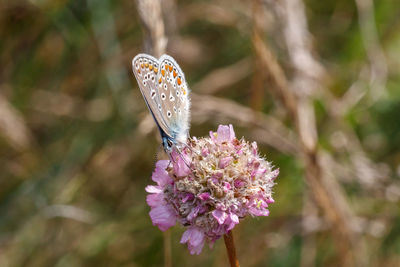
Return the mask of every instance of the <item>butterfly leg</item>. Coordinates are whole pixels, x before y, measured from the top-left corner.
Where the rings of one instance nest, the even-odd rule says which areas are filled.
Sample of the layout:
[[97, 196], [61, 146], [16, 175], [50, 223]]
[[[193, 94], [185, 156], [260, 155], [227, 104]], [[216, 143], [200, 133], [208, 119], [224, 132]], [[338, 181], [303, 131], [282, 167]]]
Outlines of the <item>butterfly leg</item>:
[[194, 150], [192, 150], [194, 149], [185, 143], [182, 143], [183, 147], [184, 145], [186, 149], [187, 147], [191, 152], [197, 154], [195, 155], [200, 156], [200, 153]]
[[184, 156], [183, 155], [182, 151], [181, 150], [178, 146], [175, 146], [175, 148], [178, 152], [179, 155], [185, 164], [189, 169], [193, 171], [193, 170], [190, 165], [186, 160]]

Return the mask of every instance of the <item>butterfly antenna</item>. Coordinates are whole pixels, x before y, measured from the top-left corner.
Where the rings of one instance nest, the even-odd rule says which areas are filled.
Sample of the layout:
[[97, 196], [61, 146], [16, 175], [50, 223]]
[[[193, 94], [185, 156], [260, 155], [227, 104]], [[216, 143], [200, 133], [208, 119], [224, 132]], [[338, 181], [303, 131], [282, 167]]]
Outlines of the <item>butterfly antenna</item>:
[[170, 159], [170, 162], [176, 163], [175, 159], [173, 158], [171, 154], [173, 153], [169, 152], [167, 153]]

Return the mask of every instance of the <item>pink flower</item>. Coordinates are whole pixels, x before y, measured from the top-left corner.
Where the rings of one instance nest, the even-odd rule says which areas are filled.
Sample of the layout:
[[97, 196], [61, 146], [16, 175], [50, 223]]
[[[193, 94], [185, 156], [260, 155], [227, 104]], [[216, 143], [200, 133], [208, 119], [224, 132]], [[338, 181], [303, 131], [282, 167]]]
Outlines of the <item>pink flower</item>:
[[247, 142], [243, 139], [237, 140], [232, 126], [219, 125], [217, 132], [210, 132], [210, 138], [192, 138], [187, 144], [172, 152], [170, 156], [171, 161], [164, 160], [157, 162], [152, 178], [156, 185], [150, 185], [145, 188], [148, 193], [147, 202], [151, 209], [150, 214], [152, 223], [164, 231], [178, 222], [188, 228], [182, 236], [181, 243], [187, 243], [190, 254], [200, 254], [206, 241], [210, 246], [218, 239], [231, 230], [246, 216], [269, 216], [268, 205], [274, 202], [272, 196], [272, 189], [275, 179], [279, 173], [279, 169], [273, 169], [272, 164], [259, 156], [257, 144]]

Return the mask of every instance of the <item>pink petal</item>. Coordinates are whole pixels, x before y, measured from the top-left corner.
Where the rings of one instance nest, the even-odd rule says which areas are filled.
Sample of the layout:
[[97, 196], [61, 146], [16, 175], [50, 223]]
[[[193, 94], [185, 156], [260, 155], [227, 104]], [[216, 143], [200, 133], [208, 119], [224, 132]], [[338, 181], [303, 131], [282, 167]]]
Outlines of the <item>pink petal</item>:
[[191, 173], [190, 167], [186, 166], [190, 164], [189, 158], [185, 155], [181, 153], [179, 153], [174, 150], [171, 154], [171, 155], [173, 158], [173, 166], [175, 174], [179, 177], [187, 176], [187, 175]]
[[269, 215], [269, 211], [268, 209], [264, 209], [264, 208], [259, 209], [255, 207], [250, 207], [249, 209], [249, 213], [255, 216], [267, 216]]
[[217, 142], [217, 139], [216, 139], [218, 135], [216, 132], [214, 132], [210, 131], [209, 134], [211, 139], [214, 143]]
[[276, 170], [272, 171], [271, 175], [273, 180], [278, 176], [280, 171], [278, 170], [280, 169], [274, 169]]
[[202, 156], [206, 157], [209, 153], [209, 149], [206, 147], [202, 149], [201, 152]]
[[223, 186], [224, 190], [225, 194], [227, 192], [231, 189], [231, 185], [227, 182], [224, 182], [224, 188]]
[[256, 142], [252, 142], [251, 145], [251, 150], [253, 155], [256, 156], [257, 156], [257, 143]]
[[158, 184], [159, 186], [163, 187], [167, 184], [172, 183], [173, 180], [171, 178], [166, 170], [167, 166], [168, 166], [169, 162], [168, 160], [160, 160], [156, 163], [156, 167], [152, 175], [152, 180]]
[[194, 198], [193, 194], [189, 193], [186, 193], [184, 197], [182, 198], [182, 202], [185, 203], [188, 201], [190, 201], [194, 199]]
[[227, 218], [227, 214], [223, 211], [219, 210], [214, 210], [212, 213], [213, 217], [217, 220], [220, 225], [222, 225], [226, 219]]
[[229, 231], [233, 229], [235, 225], [239, 223], [239, 218], [236, 214], [230, 213], [230, 214], [225, 222], [228, 226], [227, 231]]
[[220, 159], [218, 168], [219, 167], [221, 169], [223, 169], [231, 163], [233, 159], [233, 157], [229, 156], [227, 157], [225, 157], [221, 159]]
[[234, 138], [235, 140], [235, 135], [232, 124], [228, 126], [226, 125], [219, 125], [217, 132], [217, 136], [216, 138], [218, 143], [227, 142], [231, 142]]
[[159, 186], [149, 185], [147, 187], [146, 185], [146, 189], [145, 187], [146, 192], [151, 193], [161, 193], [162, 191], [162, 190]]
[[251, 174], [251, 177], [257, 177], [255, 178], [262, 176], [260, 175], [264, 175], [266, 173], [267, 169], [263, 168], [258, 168], [254, 170], [253, 170]]
[[158, 226], [158, 227], [161, 231], [165, 231], [176, 224], [176, 217], [175, 213], [173, 209], [170, 205], [163, 205], [161, 206], [157, 206], [152, 208], [149, 214], [151, 218], [153, 225]]
[[244, 184], [245, 186], [245, 182], [244, 181], [240, 179], [236, 179], [234, 182], [234, 186], [237, 188], [239, 188], [243, 186]]
[[200, 199], [204, 201], [204, 200], [208, 200], [210, 197], [210, 193], [206, 192], [204, 192], [198, 195], [198, 196]]
[[180, 243], [185, 244], [183, 243], [188, 243], [188, 247], [189, 249], [191, 254], [197, 254], [197, 255], [201, 253], [204, 243], [204, 233], [197, 228], [193, 227], [188, 229], [183, 233]]
[[146, 200], [147, 204], [151, 207], [153, 208], [157, 206], [165, 204], [164, 203], [163, 194], [149, 194], [151, 195], [147, 195]]
[[196, 206], [198, 207], [193, 208], [187, 217], [187, 220], [191, 221], [195, 218], [196, 218], [201, 208], [201, 206]]

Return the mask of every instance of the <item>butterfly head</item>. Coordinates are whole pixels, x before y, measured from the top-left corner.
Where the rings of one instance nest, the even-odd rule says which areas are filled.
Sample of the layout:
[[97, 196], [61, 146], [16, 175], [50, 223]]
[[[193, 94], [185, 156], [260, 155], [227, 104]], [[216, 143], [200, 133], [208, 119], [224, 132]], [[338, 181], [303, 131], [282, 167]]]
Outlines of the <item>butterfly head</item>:
[[164, 149], [168, 154], [172, 152], [173, 146], [175, 145], [173, 141], [170, 137], [166, 136], [163, 136], [162, 139], [162, 144], [164, 148]]
[[187, 133], [181, 132], [171, 132], [173, 133], [173, 137], [170, 136], [161, 130], [162, 144], [164, 148], [164, 150], [168, 153], [172, 152], [173, 148], [183, 146], [181, 145], [186, 144], [187, 140]]

